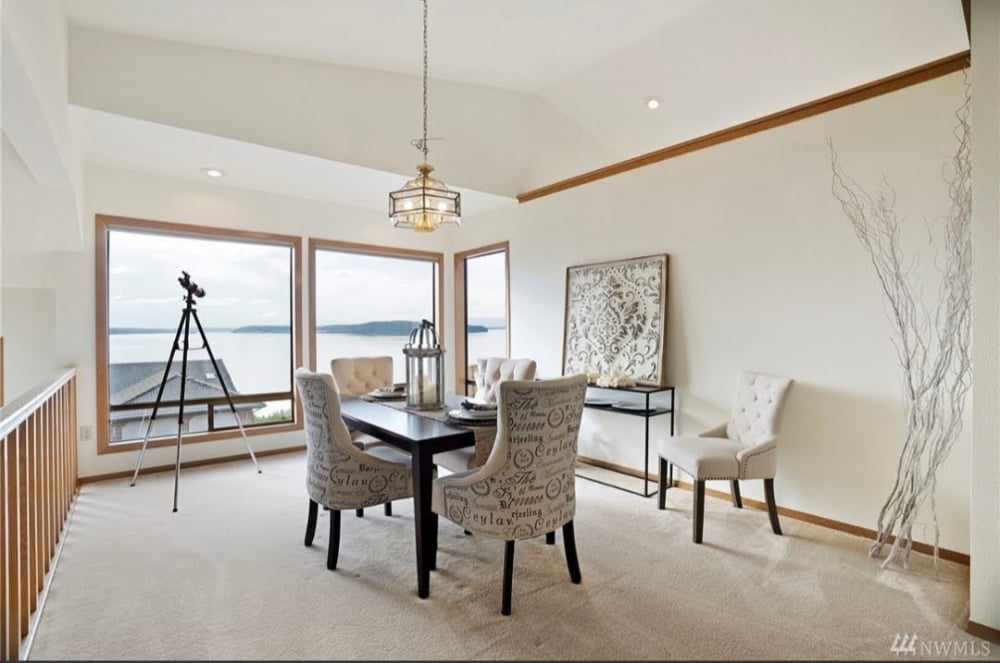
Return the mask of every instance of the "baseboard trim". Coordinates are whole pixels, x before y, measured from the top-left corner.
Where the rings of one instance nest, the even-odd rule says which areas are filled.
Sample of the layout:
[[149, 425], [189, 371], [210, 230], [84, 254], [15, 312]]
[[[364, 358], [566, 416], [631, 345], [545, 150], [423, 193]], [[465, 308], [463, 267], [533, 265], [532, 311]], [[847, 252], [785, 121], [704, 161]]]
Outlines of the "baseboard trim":
[[966, 629], [969, 634], [995, 644], [1000, 644], [1000, 629], [993, 628], [970, 620]]
[[[240, 454], [208, 459], [182, 462], [180, 467], [184, 469], [248, 459], [248, 454]], [[134, 470], [123, 471], [83, 477], [78, 478], [77, 485], [80, 485], [114, 479], [132, 477]], [[297, 446], [254, 452], [257, 458], [304, 451], [306, 447], [302, 445]], [[142, 468], [138, 474], [143, 475], [169, 471], [174, 471], [175, 465], [173, 464]]]
[[[874, 540], [878, 534], [875, 530], [784, 507], [778, 506], [779, 515]], [[642, 471], [606, 461], [585, 456], [577, 456], [580, 462], [610, 470], [640, 479], [644, 478]], [[940, 558], [966, 565], [970, 565], [970, 555], [943, 548], [939, 548]], [[913, 550], [932, 556], [934, 551], [933, 545], [917, 541], [913, 541]], [[742, 501], [745, 506], [766, 511], [766, 503], [743, 496]], [[729, 501], [731, 497], [729, 492], [706, 488], [706, 494]], [[673, 486], [688, 490], [694, 490], [691, 483], [674, 479]], [[648, 479], [654, 483], [658, 482], [658, 475], [650, 474]]]

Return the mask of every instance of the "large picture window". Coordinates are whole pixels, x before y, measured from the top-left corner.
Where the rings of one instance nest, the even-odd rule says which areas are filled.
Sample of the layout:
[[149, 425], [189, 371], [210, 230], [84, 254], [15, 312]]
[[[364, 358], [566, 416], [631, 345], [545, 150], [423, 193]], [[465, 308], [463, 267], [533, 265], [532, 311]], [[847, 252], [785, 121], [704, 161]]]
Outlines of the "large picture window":
[[[97, 216], [99, 452], [134, 448], [145, 436], [158, 395], [160, 406], [150, 432], [150, 446], [172, 445], [177, 435], [182, 372], [185, 368], [183, 437], [185, 443], [240, 435], [235, 416], [248, 434], [295, 427], [296, 411], [292, 375], [301, 358], [298, 327], [300, 240], [296, 237]], [[184, 271], [204, 292], [204, 297], [194, 297], [194, 311], [187, 326], [188, 364], [183, 363], [185, 290], [179, 281]]]
[[411, 331], [425, 319], [433, 323], [441, 346], [446, 347], [443, 331], [438, 324], [442, 316], [441, 305], [442, 289], [441, 272], [444, 255], [437, 253], [310, 239], [311, 289], [311, 360], [315, 370], [330, 371], [330, 359], [337, 357], [389, 356], [393, 358], [394, 381], [405, 381], [405, 364], [403, 350]]
[[455, 254], [456, 336], [460, 338], [456, 344], [456, 383], [460, 392], [464, 383], [466, 395], [474, 393], [475, 387], [473, 368], [478, 358], [509, 357], [509, 346], [508, 244], [504, 242]]

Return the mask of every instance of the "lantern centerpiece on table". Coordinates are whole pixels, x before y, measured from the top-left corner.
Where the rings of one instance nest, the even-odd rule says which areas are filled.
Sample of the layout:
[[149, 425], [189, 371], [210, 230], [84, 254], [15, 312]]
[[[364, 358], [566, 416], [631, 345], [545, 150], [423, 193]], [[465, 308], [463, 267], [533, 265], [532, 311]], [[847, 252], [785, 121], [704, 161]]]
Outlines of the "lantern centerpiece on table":
[[443, 350], [439, 344], [433, 324], [424, 318], [420, 326], [411, 332], [408, 343], [402, 349], [406, 359], [406, 389], [407, 407], [421, 410], [444, 409], [444, 381]]

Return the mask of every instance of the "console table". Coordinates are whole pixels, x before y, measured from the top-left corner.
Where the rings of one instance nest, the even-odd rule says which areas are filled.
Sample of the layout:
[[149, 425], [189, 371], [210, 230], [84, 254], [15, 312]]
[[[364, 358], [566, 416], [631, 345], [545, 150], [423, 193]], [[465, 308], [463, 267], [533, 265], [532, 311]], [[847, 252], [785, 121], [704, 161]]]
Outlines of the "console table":
[[[601, 410], [626, 415], [638, 416], [644, 418], [644, 457], [643, 490], [640, 492], [580, 474], [576, 475], [581, 478], [645, 497], [656, 495], [656, 488], [649, 490], [649, 439], [650, 419], [663, 415], [670, 415], [670, 436], [674, 435], [675, 390], [673, 386], [600, 387], [589, 383], [587, 395], [584, 405], [585, 408]], [[669, 404], [652, 402], [651, 397], [660, 394], [669, 394]]]

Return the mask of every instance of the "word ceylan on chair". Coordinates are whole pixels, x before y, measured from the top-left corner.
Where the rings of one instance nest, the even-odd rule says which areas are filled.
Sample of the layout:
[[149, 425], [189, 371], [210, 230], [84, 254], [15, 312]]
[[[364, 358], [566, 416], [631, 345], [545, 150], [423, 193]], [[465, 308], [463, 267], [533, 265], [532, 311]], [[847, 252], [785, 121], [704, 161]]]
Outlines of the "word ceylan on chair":
[[471, 534], [505, 541], [505, 550], [501, 614], [511, 614], [513, 562], [515, 542], [543, 535], [554, 544], [554, 530], [562, 528], [567, 563], [571, 581], [577, 584], [582, 581], [577, 557], [573, 524], [575, 513], [575, 471], [578, 437], [586, 389], [586, 378], [582, 373], [568, 377], [537, 381], [510, 380], [499, 382], [498, 431], [494, 449], [486, 463], [480, 468], [451, 475], [434, 480], [431, 507], [434, 512], [452, 521]]

